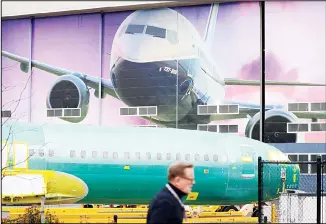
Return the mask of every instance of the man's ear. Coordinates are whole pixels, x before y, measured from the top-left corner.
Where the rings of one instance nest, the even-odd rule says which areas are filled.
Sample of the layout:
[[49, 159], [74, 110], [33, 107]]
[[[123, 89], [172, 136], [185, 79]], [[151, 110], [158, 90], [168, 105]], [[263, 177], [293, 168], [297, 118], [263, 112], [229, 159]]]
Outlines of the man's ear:
[[176, 183], [180, 181], [181, 178], [178, 176], [177, 177], [176, 176], [174, 180]]

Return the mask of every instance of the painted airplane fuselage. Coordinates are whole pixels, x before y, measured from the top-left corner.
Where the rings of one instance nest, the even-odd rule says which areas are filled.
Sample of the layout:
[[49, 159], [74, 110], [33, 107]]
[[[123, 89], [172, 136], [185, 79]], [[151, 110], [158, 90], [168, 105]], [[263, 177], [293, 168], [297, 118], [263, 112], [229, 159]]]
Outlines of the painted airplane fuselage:
[[223, 101], [225, 94], [224, 78], [217, 71], [217, 67], [211, 55], [194, 26], [182, 15], [176, 11], [168, 8], [161, 9], [141, 10], [134, 12], [125, 19], [117, 31], [113, 41], [111, 53], [110, 68], [111, 79], [117, 95], [127, 106], [157, 106], [158, 110], [157, 116], [152, 117], [158, 123], [162, 123], [169, 127], [175, 127], [177, 119], [181, 128], [190, 129], [196, 129], [197, 124], [210, 122], [209, 116], [197, 116], [197, 105], [203, 105], [208, 103], [217, 104]]
[[[81, 198], [77, 203], [130, 204], [148, 204], [157, 191], [163, 187], [167, 180], [167, 168], [173, 161], [180, 160], [191, 162], [195, 165], [195, 177], [196, 183], [193, 187], [194, 198], [189, 197], [185, 199], [185, 204], [219, 204], [223, 205], [252, 203], [257, 200], [257, 159], [259, 155], [265, 160], [270, 159], [287, 160], [283, 153], [274, 147], [255, 140], [239, 136], [206, 132], [164, 128], [109, 127], [86, 125], [57, 125], [15, 124], [11, 129], [9, 134], [10, 125], [4, 125], [2, 129], [2, 141], [8, 139], [8, 145], [15, 142], [27, 143], [29, 152], [34, 152], [28, 159], [28, 170], [54, 170], [74, 176], [80, 182], [80, 186], [87, 187], [81, 192], [73, 192]], [[297, 189], [299, 182], [299, 170], [297, 166], [291, 165], [284, 166], [274, 165], [264, 167], [264, 200], [268, 200], [277, 197], [277, 192], [282, 189], [282, 182], [280, 178], [281, 167], [286, 168], [287, 176], [286, 189]]]

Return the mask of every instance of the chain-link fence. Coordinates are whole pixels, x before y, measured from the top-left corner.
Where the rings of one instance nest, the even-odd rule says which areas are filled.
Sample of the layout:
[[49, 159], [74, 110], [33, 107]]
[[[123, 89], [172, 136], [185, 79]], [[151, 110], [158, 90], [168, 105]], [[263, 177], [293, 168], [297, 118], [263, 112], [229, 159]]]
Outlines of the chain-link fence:
[[[321, 161], [321, 157], [319, 155], [316, 161], [281, 162], [269, 161], [262, 161], [260, 156], [258, 162], [258, 216], [259, 223], [273, 222], [274, 223], [326, 223], [326, 193], [323, 192], [326, 190], [326, 161]], [[308, 169], [307, 168], [315, 170], [317, 174], [308, 175], [300, 173], [300, 170]], [[271, 203], [273, 208], [274, 213], [272, 214], [265, 208], [266, 203]]]

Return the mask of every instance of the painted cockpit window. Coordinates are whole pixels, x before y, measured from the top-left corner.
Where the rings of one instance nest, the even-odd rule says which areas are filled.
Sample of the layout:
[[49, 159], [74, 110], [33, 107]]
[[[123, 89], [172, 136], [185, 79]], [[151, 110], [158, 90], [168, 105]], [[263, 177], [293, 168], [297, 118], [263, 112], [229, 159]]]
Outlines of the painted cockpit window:
[[177, 44], [178, 42], [177, 32], [175, 30], [171, 30], [154, 26], [148, 25], [133, 24], [129, 24], [125, 30], [125, 33], [128, 34], [140, 34], [145, 33], [145, 34], [164, 39], [166, 39], [172, 44]]
[[125, 33], [130, 34], [139, 34], [143, 33], [145, 25], [131, 24], [129, 24], [125, 32]]
[[147, 26], [146, 31], [145, 33], [151, 35], [155, 37], [165, 38], [166, 36], [166, 29], [161, 28], [153, 26]]

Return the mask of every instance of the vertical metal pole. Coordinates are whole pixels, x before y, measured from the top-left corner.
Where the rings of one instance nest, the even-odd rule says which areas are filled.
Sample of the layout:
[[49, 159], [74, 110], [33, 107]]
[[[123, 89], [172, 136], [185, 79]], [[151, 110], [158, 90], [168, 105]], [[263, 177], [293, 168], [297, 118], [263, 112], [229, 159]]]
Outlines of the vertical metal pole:
[[45, 214], [44, 210], [45, 204], [45, 197], [41, 197], [41, 211], [40, 209], [41, 217], [41, 222], [42, 224], [45, 223]]
[[317, 185], [316, 189], [317, 199], [317, 223], [321, 223], [321, 157], [319, 156], [317, 156]]
[[98, 125], [101, 125], [102, 104], [102, 64], [103, 58], [102, 60], [103, 54], [103, 39], [104, 19], [103, 12], [101, 12], [100, 15], [99, 33], [99, 44], [100, 62], [99, 60], [100, 73], [99, 73], [100, 75], [98, 91], [98, 95], [99, 105], [98, 110], [99, 108], [98, 119]]
[[267, 216], [264, 216], [264, 224], [267, 224], [268, 222]]
[[260, 110], [261, 114], [260, 115], [260, 141], [264, 142], [264, 132], [265, 112], [265, 2], [261, 0], [260, 5], [260, 33], [261, 55], [261, 81], [260, 85], [261, 99], [261, 105]]
[[32, 17], [30, 21], [30, 41], [29, 58], [29, 69], [28, 86], [28, 122], [31, 122], [32, 108], [32, 99], [31, 101], [32, 95], [32, 62], [33, 42], [33, 38], [34, 22], [34, 18]]
[[263, 217], [262, 210], [263, 192], [263, 177], [262, 179], [263, 168], [262, 159], [259, 155], [258, 160], [258, 223], [262, 223], [262, 215]]
[[[176, 111], [175, 109], [176, 113], [176, 129], [178, 129], [178, 97], [179, 95], [178, 96], [179, 85], [178, 80], [178, 76], [179, 68], [178, 70], [179, 65], [178, 62], [179, 62], [177, 58], [176, 63], [177, 66], [176, 67], [177, 72], [176, 79]], [[177, 14], [177, 18], [176, 16], [177, 22], [177, 37], [178, 35], [178, 12]], [[178, 53], [179, 49], [178, 45], [179, 47], [179, 43], [177, 43], [177, 55]]]

